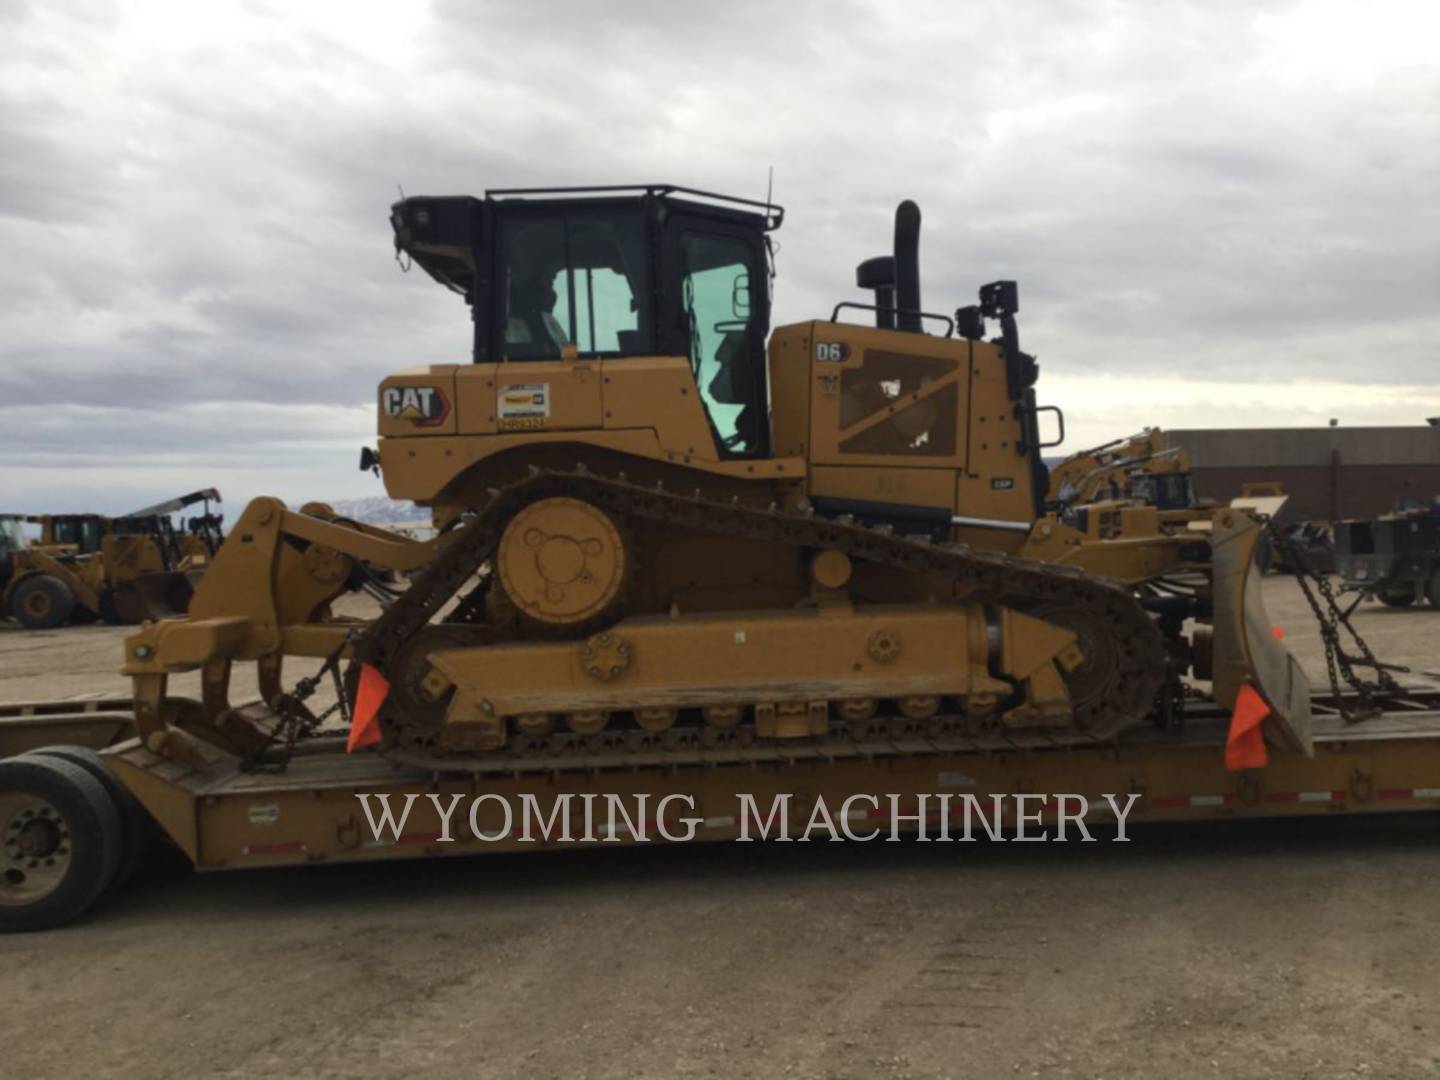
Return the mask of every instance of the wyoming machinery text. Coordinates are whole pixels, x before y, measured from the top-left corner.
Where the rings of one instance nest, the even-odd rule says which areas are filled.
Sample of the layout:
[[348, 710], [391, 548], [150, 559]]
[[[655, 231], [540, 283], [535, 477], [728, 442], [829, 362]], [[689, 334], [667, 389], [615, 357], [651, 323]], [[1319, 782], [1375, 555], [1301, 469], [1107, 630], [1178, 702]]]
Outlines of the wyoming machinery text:
[[509, 797], [490, 792], [474, 796], [408, 793], [404, 795], [356, 793], [375, 844], [399, 843], [409, 836], [412, 815], [440, 828], [426, 839], [440, 843], [470, 840], [548, 843], [686, 841], [733, 832], [735, 841], [898, 841], [905, 837], [928, 841], [1095, 841], [1085, 819], [1115, 825], [1110, 841], [1127, 842], [1126, 821], [1140, 794], [1104, 795], [1094, 800], [1082, 794], [942, 794], [898, 795], [853, 794], [838, 803], [781, 793], [767, 799], [738, 793], [734, 814], [699, 814], [693, 795], [554, 794], [541, 799], [530, 793]]

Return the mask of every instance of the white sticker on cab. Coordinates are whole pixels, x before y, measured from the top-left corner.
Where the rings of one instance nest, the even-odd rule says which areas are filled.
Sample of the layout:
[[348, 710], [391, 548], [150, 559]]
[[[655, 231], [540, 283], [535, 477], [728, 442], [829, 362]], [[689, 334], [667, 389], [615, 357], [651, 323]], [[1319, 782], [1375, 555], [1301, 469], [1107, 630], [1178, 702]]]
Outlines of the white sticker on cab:
[[498, 391], [497, 411], [500, 419], [507, 419], [529, 417], [548, 417], [550, 413], [550, 397], [548, 384], [502, 385]]

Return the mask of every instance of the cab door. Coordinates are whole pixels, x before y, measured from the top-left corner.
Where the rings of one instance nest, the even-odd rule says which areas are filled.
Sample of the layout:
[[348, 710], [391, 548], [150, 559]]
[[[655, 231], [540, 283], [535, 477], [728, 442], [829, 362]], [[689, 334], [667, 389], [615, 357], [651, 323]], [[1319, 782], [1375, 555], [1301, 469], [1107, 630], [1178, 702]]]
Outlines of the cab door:
[[665, 221], [663, 308], [689, 358], [696, 384], [720, 459], [765, 457], [771, 448], [765, 363], [765, 340], [768, 327], [768, 284], [765, 255], [753, 227], [727, 224], [723, 219], [680, 213]]

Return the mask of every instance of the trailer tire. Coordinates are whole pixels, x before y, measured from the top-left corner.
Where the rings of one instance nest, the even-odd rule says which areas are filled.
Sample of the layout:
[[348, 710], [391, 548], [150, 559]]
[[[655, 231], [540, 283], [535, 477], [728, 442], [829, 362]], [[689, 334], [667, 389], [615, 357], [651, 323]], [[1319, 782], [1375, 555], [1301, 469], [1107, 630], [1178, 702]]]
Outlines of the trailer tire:
[[1415, 591], [1413, 587], [1403, 587], [1390, 590], [1382, 590], [1377, 594], [1382, 603], [1390, 607], [1402, 608], [1411, 606], [1415, 599]]
[[71, 922], [93, 905], [114, 878], [120, 854], [122, 831], [119, 812], [102, 784], [83, 768], [71, 762], [47, 757], [25, 755], [0, 762], [0, 932], [20, 932], [50, 929]]
[[34, 574], [21, 580], [11, 591], [11, 613], [18, 623], [28, 629], [49, 629], [59, 626], [69, 618], [75, 606], [75, 598], [66, 584], [61, 580], [48, 574]]
[[1425, 583], [1425, 595], [1431, 607], [1440, 608], [1440, 569], [1436, 569]]
[[147, 812], [135, 797], [106, 766], [98, 753], [90, 748], [76, 745], [57, 745], [44, 747], [31, 751], [26, 756], [39, 756], [68, 762], [82, 768], [102, 785], [117, 809], [121, 827], [121, 840], [118, 863], [112, 886], [122, 886], [134, 878], [142, 865], [155, 837], [155, 825]]
[[1283, 559], [1279, 557], [1274, 542], [1267, 533], [1262, 533], [1253, 554], [1253, 564], [1262, 577], [1273, 571], [1294, 573], [1293, 569], [1286, 566]]

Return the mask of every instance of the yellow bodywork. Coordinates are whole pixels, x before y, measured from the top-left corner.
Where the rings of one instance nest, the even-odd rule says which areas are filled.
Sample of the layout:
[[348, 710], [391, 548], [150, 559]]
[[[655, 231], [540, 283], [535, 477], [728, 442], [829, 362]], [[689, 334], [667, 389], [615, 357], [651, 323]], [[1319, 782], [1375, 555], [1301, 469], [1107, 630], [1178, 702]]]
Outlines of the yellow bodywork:
[[[193, 600], [190, 620], [151, 625], [126, 643], [142, 733], [162, 739], [165, 676], [201, 668], [212, 735], [239, 745], [266, 735], [224, 696], [232, 662], [258, 661], [263, 695], [277, 713], [287, 708], [278, 673], [282, 656], [348, 657], [366, 629], [331, 617], [328, 607], [361, 565], [418, 573], [420, 602], [443, 582], [443, 597], [385, 646], [368, 640], [356, 656], [383, 656], [395, 715], [406, 711], [409, 760], [495, 750], [561, 733], [591, 739], [618, 715], [624, 738], [665, 735], [683, 710], [714, 740], [751, 715], [754, 737], [788, 739], [824, 736], [834, 723], [866, 724], [882, 702], [921, 735], [954, 736], [953, 722], [1002, 732], [1094, 716], [1100, 738], [1152, 714], [1192, 658], [1174, 603], [1212, 626], [1215, 694], [1226, 702], [1248, 678], [1275, 706], [1272, 739], [1308, 750], [1308, 708], [1293, 661], [1259, 631], [1264, 609], [1251, 567], [1254, 521], [1091, 497], [1080, 513], [1048, 512], [1034, 389], [1037, 367], [1017, 346], [1013, 282], [981, 289], [984, 317], [1002, 321], [997, 340], [963, 327], [961, 337], [919, 333], [914, 310], [869, 326], [824, 319], [793, 323], [750, 338], [740, 278], [728, 284], [721, 324], [691, 327], [691, 356], [587, 352], [557, 337], [552, 355], [534, 348], [557, 324], [552, 272], [492, 280], [440, 242], [431, 275], [469, 286], [500, 322], [469, 364], [429, 365], [388, 377], [377, 390], [378, 464], [389, 496], [429, 507], [440, 535], [425, 544], [262, 499], [247, 508]], [[1182, 467], [1150, 431], [1067, 462], [1053, 480], [1103, 494], [1096, 470]], [[758, 406], [766, 438], [721, 433], [718, 408]], [[397, 236], [434, 227], [439, 205], [397, 218]], [[735, 390], [737, 356], [769, 393], [747, 397]], [[611, 282], [634, 269], [619, 255], [593, 272]], [[580, 277], [567, 300], [576, 319]], [[903, 264], [898, 213], [895, 267]], [[402, 614], [415, 592], [394, 599]], [[449, 556], [473, 551], [474, 565]]]

